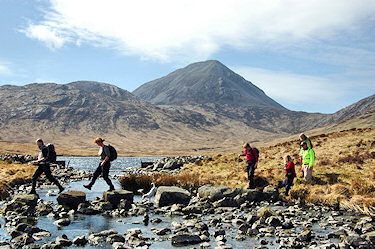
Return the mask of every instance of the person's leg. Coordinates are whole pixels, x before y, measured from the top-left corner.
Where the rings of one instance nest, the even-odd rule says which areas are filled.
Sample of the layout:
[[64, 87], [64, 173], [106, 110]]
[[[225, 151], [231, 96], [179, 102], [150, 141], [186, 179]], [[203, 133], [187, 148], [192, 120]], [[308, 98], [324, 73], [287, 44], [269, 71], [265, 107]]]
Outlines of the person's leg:
[[103, 178], [109, 186], [110, 187], [109, 191], [115, 190], [114, 186], [111, 181], [109, 177], [110, 166], [110, 162], [107, 162], [103, 167]]
[[254, 175], [255, 168], [255, 164], [250, 164], [249, 167], [250, 168], [249, 173], [249, 185], [251, 189], [255, 188]]
[[30, 194], [36, 194], [36, 186], [37, 180], [41, 175], [43, 172], [42, 166], [38, 166], [38, 167], [34, 173], [32, 177], [32, 188], [30, 192]]
[[43, 168], [44, 168], [44, 172], [48, 180], [53, 183], [58, 187], [60, 192], [61, 192], [65, 189], [64, 188], [59, 182], [52, 174], [50, 169], [50, 165], [49, 164], [45, 164]]
[[84, 187], [90, 190], [91, 190], [91, 189], [94, 184], [96, 180], [100, 175], [102, 172], [102, 167], [100, 166], [100, 162], [99, 165], [95, 171], [92, 178], [90, 183], [88, 185], [84, 185]]
[[308, 165], [307, 167], [307, 174], [308, 172], [307, 180], [308, 178], [307, 182], [311, 182], [312, 180], [312, 172], [313, 168], [310, 168]]
[[289, 191], [290, 189], [293, 184], [294, 176], [288, 176], [286, 179], [286, 188], [285, 195], [287, 196], [289, 195]]

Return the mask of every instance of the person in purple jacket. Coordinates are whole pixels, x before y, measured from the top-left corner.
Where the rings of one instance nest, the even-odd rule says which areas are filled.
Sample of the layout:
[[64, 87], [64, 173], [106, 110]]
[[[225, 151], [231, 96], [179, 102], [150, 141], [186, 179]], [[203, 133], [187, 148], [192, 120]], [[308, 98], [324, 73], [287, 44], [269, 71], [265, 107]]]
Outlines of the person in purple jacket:
[[238, 155], [240, 156], [238, 157], [245, 156], [246, 156], [246, 169], [248, 177], [249, 183], [248, 189], [252, 189], [255, 188], [254, 177], [254, 172], [257, 167], [258, 159], [258, 153], [256, 149], [251, 147], [249, 143], [245, 143], [243, 147], [245, 149], [243, 153]]

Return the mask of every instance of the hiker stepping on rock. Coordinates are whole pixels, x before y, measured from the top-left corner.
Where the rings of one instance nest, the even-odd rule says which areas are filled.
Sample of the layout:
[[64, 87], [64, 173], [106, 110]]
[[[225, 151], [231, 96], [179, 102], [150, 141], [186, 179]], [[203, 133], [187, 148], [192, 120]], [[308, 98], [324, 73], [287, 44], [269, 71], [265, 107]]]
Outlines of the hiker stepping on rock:
[[288, 155], [287, 154], [284, 158], [285, 166], [284, 168], [285, 172], [285, 177], [284, 181], [280, 182], [282, 181], [279, 182], [278, 187], [279, 188], [285, 187], [285, 195], [287, 196], [289, 195], [289, 191], [293, 183], [294, 178], [296, 177], [295, 166], [290, 156]]
[[94, 184], [97, 178], [102, 174], [104, 179], [109, 186], [109, 191], [111, 191], [115, 190], [114, 186], [111, 181], [109, 177], [109, 173], [111, 165], [111, 161], [115, 160], [117, 157], [117, 153], [113, 146], [108, 145], [104, 145], [103, 141], [106, 141], [102, 138], [99, 137], [94, 140], [94, 144], [95, 143], [100, 147], [98, 155], [100, 156], [100, 161], [99, 165], [95, 171], [92, 178], [90, 183], [88, 185], [84, 185], [84, 187], [90, 190]]
[[38, 166], [32, 177], [32, 188], [30, 192], [30, 194], [37, 194], [36, 191], [36, 187], [37, 179], [44, 173], [49, 181], [55, 184], [59, 189], [59, 193], [63, 192], [64, 188], [54, 176], [52, 175], [50, 167], [50, 163], [52, 163], [56, 162], [56, 153], [53, 144], [44, 145], [43, 139], [39, 139], [35, 142], [39, 149], [38, 160], [33, 161], [30, 163]]
[[245, 149], [243, 153], [238, 155], [240, 156], [238, 157], [245, 156], [246, 156], [246, 170], [248, 177], [249, 184], [248, 189], [254, 189], [255, 187], [254, 176], [254, 172], [257, 167], [258, 160], [259, 156], [259, 152], [258, 149], [254, 148], [251, 147], [249, 143], [245, 143], [243, 147]]

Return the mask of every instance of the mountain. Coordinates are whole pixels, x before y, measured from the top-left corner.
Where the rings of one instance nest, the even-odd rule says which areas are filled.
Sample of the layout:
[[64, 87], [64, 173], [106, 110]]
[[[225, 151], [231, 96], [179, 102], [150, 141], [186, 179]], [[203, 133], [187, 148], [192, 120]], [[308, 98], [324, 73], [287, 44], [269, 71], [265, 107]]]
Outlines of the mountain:
[[152, 81], [144, 84], [132, 92], [133, 94], [144, 100], [157, 105], [169, 105], [204, 104], [224, 104], [232, 106], [246, 106], [267, 107], [285, 110], [285, 108], [269, 97], [260, 89], [234, 72], [218, 61], [214, 60], [194, 63], [173, 72], [164, 77]]

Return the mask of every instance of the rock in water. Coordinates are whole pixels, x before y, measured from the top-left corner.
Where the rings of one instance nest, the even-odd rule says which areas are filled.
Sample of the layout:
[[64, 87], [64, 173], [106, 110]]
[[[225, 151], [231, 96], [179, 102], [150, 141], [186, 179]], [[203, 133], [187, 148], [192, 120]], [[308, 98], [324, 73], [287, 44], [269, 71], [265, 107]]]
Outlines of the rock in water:
[[184, 189], [178, 187], [170, 186], [163, 186], [159, 187], [155, 196], [155, 202], [158, 207], [168, 206], [170, 205], [177, 204], [188, 205], [190, 201], [191, 197], [191, 196], [190, 192]]
[[80, 191], [67, 191], [67, 192], [60, 194], [59, 195], [57, 198], [58, 203], [61, 205], [70, 209], [77, 209], [79, 204], [82, 203], [84, 203], [86, 200], [86, 195], [84, 192]]
[[198, 235], [190, 234], [179, 234], [177, 235], [173, 235], [171, 238], [171, 242], [173, 246], [183, 246], [195, 244], [201, 243], [202, 241]]
[[33, 206], [34, 208], [37, 204], [38, 196], [34, 194], [19, 194], [21, 195], [17, 195], [14, 197], [14, 201], [17, 202], [22, 203], [28, 206]]
[[131, 191], [123, 190], [116, 190], [114, 191], [105, 191], [103, 194], [103, 199], [106, 201], [110, 202], [113, 206], [117, 207], [120, 204], [121, 200], [126, 200], [129, 202], [133, 203], [133, 199], [134, 195]]
[[198, 189], [199, 196], [203, 198], [205, 197], [210, 198], [211, 201], [216, 201], [220, 200], [224, 198], [224, 192], [230, 190], [230, 188], [222, 186], [213, 186], [209, 184], [203, 186]]

